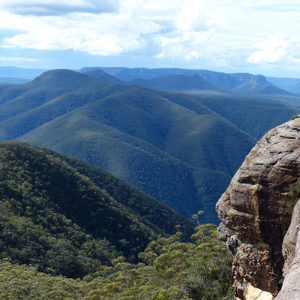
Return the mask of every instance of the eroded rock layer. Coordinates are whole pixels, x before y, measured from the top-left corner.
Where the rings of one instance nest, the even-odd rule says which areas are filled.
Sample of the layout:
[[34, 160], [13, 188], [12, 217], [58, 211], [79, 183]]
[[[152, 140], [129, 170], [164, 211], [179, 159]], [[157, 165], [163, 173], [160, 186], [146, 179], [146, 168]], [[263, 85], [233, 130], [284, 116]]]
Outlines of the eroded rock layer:
[[284, 259], [282, 253], [283, 240], [291, 222], [292, 211], [298, 196], [291, 192], [291, 188], [300, 176], [300, 119], [299, 117], [269, 131], [257, 144], [246, 158], [244, 162], [233, 178], [228, 188], [217, 203], [217, 211], [222, 224], [219, 231], [219, 237], [227, 241], [229, 247], [235, 256], [233, 264], [234, 278], [234, 286], [237, 299], [248, 299], [247, 292], [249, 287], [269, 293], [274, 296], [279, 292], [283, 271]]

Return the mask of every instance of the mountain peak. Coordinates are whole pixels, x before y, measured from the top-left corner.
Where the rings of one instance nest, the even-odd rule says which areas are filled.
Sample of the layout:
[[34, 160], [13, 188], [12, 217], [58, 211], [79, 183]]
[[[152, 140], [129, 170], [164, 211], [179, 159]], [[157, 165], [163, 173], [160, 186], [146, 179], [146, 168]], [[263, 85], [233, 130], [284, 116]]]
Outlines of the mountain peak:
[[98, 87], [103, 87], [103, 83], [89, 75], [71, 70], [65, 69], [59, 69], [47, 71], [43, 73], [32, 81], [26, 84], [27, 87], [34, 88], [54, 89], [54, 90], [61, 89], [65, 91], [76, 91], [85, 90]]
[[87, 78], [87, 75], [83, 73], [82, 73], [67, 69], [56, 69], [54, 70], [46, 71], [36, 78], [35, 80], [62, 80], [66, 78], [79, 78], [84, 79], [82, 78]]
[[257, 84], [268, 84], [268, 82], [265, 76], [259, 74], [259, 75], [254, 76], [253, 79]]

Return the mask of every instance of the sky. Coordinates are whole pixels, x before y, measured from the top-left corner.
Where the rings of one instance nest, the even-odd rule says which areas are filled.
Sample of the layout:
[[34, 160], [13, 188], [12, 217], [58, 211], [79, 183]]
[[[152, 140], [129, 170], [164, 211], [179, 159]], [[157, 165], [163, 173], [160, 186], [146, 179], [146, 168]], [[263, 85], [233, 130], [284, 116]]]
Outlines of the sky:
[[137, 0], [0, 0], [0, 66], [14, 66], [26, 68], [34, 68], [55, 69], [59, 68], [78, 69], [85, 67], [130, 67], [204, 69], [224, 72], [262, 74], [268, 76], [300, 78], [300, 1], [293, 0]]

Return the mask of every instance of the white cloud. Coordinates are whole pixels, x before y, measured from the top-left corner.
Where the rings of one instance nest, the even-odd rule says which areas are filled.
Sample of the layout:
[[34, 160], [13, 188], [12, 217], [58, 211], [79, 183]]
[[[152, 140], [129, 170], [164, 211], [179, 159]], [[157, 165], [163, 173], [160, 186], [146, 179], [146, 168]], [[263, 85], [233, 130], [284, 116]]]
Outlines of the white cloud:
[[177, 30], [188, 31], [204, 31], [209, 30], [212, 26], [219, 25], [226, 22], [226, 18], [216, 14], [211, 13], [208, 8], [204, 6], [202, 1], [198, 0], [189, 0], [183, 4], [182, 8], [178, 15], [177, 26]]
[[[162, 26], [150, 20], [141, 18], [138, 13], [138, 6], [130, 7], [130, 2], [126, 0], [123, 4], [122, 10], [119, 14], [111, 13], [92, 14], [90, 13], [73, 13], [66, 16], [45, 16], [41, 17], [35, 16], [29, 19], [25, 17], [14, 14], [2, 13], [3, 18], [10, 24], [9, 20], [14, 20], [13, 24], [5, 26], [13, 30], [18, 30], [22, 32], [11, 37], [4, 37], [1, 47], [8, 49], [13, 48], [47, 50], [63, 50], [72, 49], [85, 52], [96, 55], [117, 55], [134, 51], [147, 44], [147, 39], [143, 37], [160, 31]], [[31, 21], [26, 23], [27, 19]]]
[[193, 0], [192, 0], [185, 2], [179, 14], [178, 15], [177, 26], [178, 30], [189, 31], [194, 31], [207, 30], [208, 28], [208, 23], [210, 19], [208, 14], [203, 7], [201, 1]]
[[202, 55], [202, 54], [194, 50], [186, 54], [185, 58], [186, 60], [199, 59]]
[[4, 31], [10, 30], [23, 31], [27, 31], [38, 24], [37, 22], [31, 19], [4, 11], [2, 13], [0, 10], [0, 20], [1, 18], [0, 26], [0, 30], [6, 30]]
[[119, 55], [145, 56], [159, 58], [159, 61], [172, 60], [176, 64], [179, 60], [187, 65], [211, 67], [230, 67], [234, 68], [268, 64], [297, 64], [299, 60], [300, 46], [296, 41], [300, 41], [300, 33], [298, 33], [300, 5], [296, 0], [287, 0], [283, 3], [279, 0], [252, 0], [246, 1], [224, 0], [205, 1], [197, 0], [47, 0], [16, 0], [0, 1], [0, 51], [5, 49], [72, 50], [100, 56]]
[[296, 62], [297, 60], [290, 55], [289, 52], [291, 48], [298, 44], [294, 38], [286, 37], [285, 38], [276, 36], [270, 36], [269, 39], [262, 42], [255, 46], [259, 49], [259, 50], [250, 55], [247, 60], [250, 63], [258, 64], [273, 63], [283, 63]]
[[222, 32], [224, 27], [227, 22], [227, 18], [220, 15], [212, 9], [208, 4], [198, 0], [190, 0], [180, 5], [180, 9], [174, 19], [174, 26], [173, 31], [168, 34], [160, 36], [161, 45], [162, 51], [156, 56], [160, 58], [170, 58], [174, 60], [181, 59], [188, 61], [196, 61], [200, 59], [203, 61], [211, 61], [211, 56], [215, 50], [213, 46], [214, 40], [219, 33]]

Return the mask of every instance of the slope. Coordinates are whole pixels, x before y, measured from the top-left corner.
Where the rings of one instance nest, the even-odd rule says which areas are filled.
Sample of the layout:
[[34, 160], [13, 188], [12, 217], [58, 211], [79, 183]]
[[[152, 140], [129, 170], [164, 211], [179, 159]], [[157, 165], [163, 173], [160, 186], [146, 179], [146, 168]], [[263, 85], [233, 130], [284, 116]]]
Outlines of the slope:
[[292, 93], [300, 95], [300, 80], [298, 79], [299, 81], [291, 85], [285, 87], [286, 90]]
[[43, 149], [47, 155], [50, 155], [59, 158], [68, 163], [73, 168], [82, 175], [87, 177], [92, 180], [94, 184], [102, 190], [107, 192], [112, 198], [126, 207], [126, 209], [135, 215], [140, 215], [149, 225], [149, 222], [158, 228], [165, 234], [175, 234], [178, 230], [176, 229], [177, 225], [180, 225], [180, 230], [184, 235], [182, 240], [189, 241], [189, 237], [194, 233], [195, 222], [191, 221], [184, 217], [176, 211], [171, 209], [162, 203], [126, 183], [126, 182], [113, 176], [109, 173], [101, 169], [91, 165], [83, 161], [60, 153], [60, 154], [49, 149]]
[[[18, 138], [37, 145], [42, 145], [63, 153], [78, 157], [92, 164], [105, 169], [188, 216], [204, 207], [199, 182], [203, 183], [197, 174], [210, 174], [214, 172], [220, 172], [218, 181], [220, 187], [219, 192], [228, 184], [239, 162], [256, 141], [200, 104], [197, 104], [197, 113], [174, 103], [167, 98], [168, 94], [163, 97], [150, 90], [145, 90], [132, 86], [118, 95], [110, 96], [83, 106], [44, 125]], [[211, 218], [214, 213], [212, 205], [207, 212], [207, 217]], [[2, 128], [6, 126], [11, 120], [4, 122]], [[232, 146], [233, 135], [237, 142]]]
[[242, 101], [230, 98], [208, 98], [200, 100], [203, 104], [212, 110], [218, 113], [244, 131], [258, 140], [271, 128], [275, 127], [279, 124], [281, 124], [288, 120], [293, 116], [298, 115], [300, 112], [299, 108], [295, 108], [278, 104], [264, 103], [260, 98], [259, 102], [253, 100], [251, 101]]
[[[114, 180], [108, 173], [102, 173], [99, 169], [91, 168], [95, 176], [102, 175], [102, 179], [97, 178], [97, 183], [103, 185], [102, 189], [86, 176], [81, 174], [64, 160], [60, 159], [55, 152], [46, 152], [30, 145], [17, 142], [1, 142], [0, 147], [1, 182], [0, 187], [1, 200], [0, 205], [1, 209], [0, 258], [7, 257], [14, 263], [37, 265], [40, 271], [53, 274], [62, 274], [69, 277], [81, 277], [94, 272], [103, 265], [110, 265], [112, 260], [121, 254], [132, 260], [137, 260], [137, 254], [145, 248], [154, 238], [176, 231], [175, 224], [181, 224], [184, 231], [188, 234], [192, 232], [194, 224], [156, 201], [124, 184], [120, 186], [118, 180]], [[165, 216], [152, 216], [152, 219], [160, 228], [140, 216], [136, 209], [126, 207], [118, 200], [127, 194], [131, 202], [146, 203], [156, 211], [161, 210]], [[80, 165], [84, 169], [87, 176], [90, 171], [88, 165], [69, 158], [74, 166]], [[112, 194], [103, 189], [106, 185], [116, 190]], [[171, 232], [167, 232], [167, 226], [172, 227]], [[162, 217], [170, 219], [164, 221]]]
[[254, 76], [248, 81], [239, 85], [232, 89], [233, 92], [243, 93], [245, 94], [272, 95], [293, 96], [293, 94], [292, 94], [287, 91], [281, 89], [268, 82], [267, 81], [265, 77], [261, 75], [258, 75]]
[[87, 74], [98, 79], [99, 81], [107, 83], [123, 83], [122, 81], [113, 76], [112, 76], [105, 72], [99, 69], [94, 69], [96, 70], [89, 71], [85, 73]]

